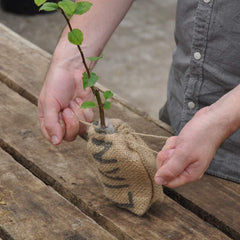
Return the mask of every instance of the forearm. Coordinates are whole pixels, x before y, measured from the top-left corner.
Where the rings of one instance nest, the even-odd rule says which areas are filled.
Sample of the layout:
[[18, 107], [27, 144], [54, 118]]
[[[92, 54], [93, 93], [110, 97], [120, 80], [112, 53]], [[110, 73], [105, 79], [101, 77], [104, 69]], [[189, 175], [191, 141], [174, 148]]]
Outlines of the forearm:
[[[79, 28], [83, 33], [84, 39], [81, 48], [83, 49], [85, 56], [95, 56], [99, 55], [102, 51], [107, 42], [116, 28], [119, 24], [127, 12], [133, 1], [134, 0], [89, 0], [93, 4], [89, 12], [82, 15], [75, 15], [71, 18], [70, 22], [73, 28]], [[67, 25], [61, 36], [58, 44], [54, 53], [54, 60], [58, 62], [64, 60], [73, 60], [75, 63], [75, 58], [79, 57], [79, 53], [76, 47], [68, 42], [67, 36], [69, 29]]]

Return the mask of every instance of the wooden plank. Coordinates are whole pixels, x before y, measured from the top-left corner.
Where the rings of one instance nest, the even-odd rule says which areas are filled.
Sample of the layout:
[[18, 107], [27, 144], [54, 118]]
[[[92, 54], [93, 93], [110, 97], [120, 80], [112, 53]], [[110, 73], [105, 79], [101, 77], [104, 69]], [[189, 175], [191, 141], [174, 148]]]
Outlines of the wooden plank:
[[4, 84], [0, 84], [0, 100], [2, 104], [0, 107], [0, 128], [4, 130], [1, 133], [1, 144], [4, 149], [13, 154], [15, 158], [40, 178], [55, 189], [94, 219], [111, 233], [119, 239], [135, 239], [139, 240], [144, 239], [170, 239], [174, 240], [181, 239], [228, 239], [228, 237], [218, 230], [200, 219], [196, 216], [182, 207], [172, 200], [166, 197], [163, 204], [158, 203], [153, 206], [148, 214], [140, 218], [124, 210], [119, 209], [113, 205], [103, 196], [102, 189], [96, 178], [94, 163], [86, 151], [86, 143], [83, 139], [79, 138], [73, 143], [64, 143], [57, 147], [50, 144], [42, 137], [37, 121], [37, 111], [35, 106], [11, 90], [7, 88]]
[[[200, 216], [211, 222], [215, 225], [225, 230], [225, 232], [229, 232], [231, 236], [235, 239], [240, 239], [240, 184], [235, 183], [211, 176], [205, 175], [200, 181], [191, 183], [185, 186], [180, 187], [174, 190], [180, 195], [176, 196], [181, 202], [184, 202], [184, 198], [187, 199], [185, 206], [192, 211], [196, 212]], [[187, 207], [187, 202], [194, 202], [195, 206], [190, 204]], [[228, 228], [230, 229], [225, 229], [223, 228]]]
[[16, 162], [13, 158], [1, 149], [0, 150], [0, 220], [0, 227], [6, 231], [14, 240], [35, 240], [46, 239], [51, 240], [92, 239], [112, 240], [117, 239], [103, 229], [92, 220], [55, 192], [52, 188], [47, 186], [22, 166]]

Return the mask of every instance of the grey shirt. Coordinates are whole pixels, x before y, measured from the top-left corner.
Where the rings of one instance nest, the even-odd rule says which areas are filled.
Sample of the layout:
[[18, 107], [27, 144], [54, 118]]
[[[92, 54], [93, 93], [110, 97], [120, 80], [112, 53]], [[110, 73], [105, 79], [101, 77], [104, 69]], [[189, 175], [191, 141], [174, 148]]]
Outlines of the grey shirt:
[[[200, 108], [210, 105], [215, 102], [222, 96], [235, 87], [240, 83], [240, 0], [178, 0], [175, 35], [176, 47], [173, 54], [173, 61], [169, 77], [167, 106], [171, 125], [176, 135], [179, 133], [184, 126]], [[240, 129], [233, 133], [221, 146], [217, 152], [207, 172], [207, 173], [240, 183]]]

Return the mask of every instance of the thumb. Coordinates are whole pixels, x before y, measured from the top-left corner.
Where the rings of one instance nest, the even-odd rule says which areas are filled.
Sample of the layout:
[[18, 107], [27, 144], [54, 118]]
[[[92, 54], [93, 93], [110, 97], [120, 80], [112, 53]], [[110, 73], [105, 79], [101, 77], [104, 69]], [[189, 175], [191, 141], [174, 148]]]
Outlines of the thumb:
[[155, 176], [155, 180], [156, 184], [161, 185], [165, 185], [169, 182], [176, 178], [183, 172], [186, 167], [186, 163], [184, 162], [185, 158], [184, 155], [180, 154], [177, 154], [177, 153], [176, 149], [169, 154], [169, 158], [158, 170]]
[[45, 104], [44, 113], [43, 115], [44, 123], [43, 123], [46, 130], [50, 138], [50, 141], [55, 145], [56, 145], [60, 144], [63, 138], [64, 132], [64, 124], [61, 124], [60, 113], [60, 105], [56, 102], [54, 102], [48, 101], [48, 104]]

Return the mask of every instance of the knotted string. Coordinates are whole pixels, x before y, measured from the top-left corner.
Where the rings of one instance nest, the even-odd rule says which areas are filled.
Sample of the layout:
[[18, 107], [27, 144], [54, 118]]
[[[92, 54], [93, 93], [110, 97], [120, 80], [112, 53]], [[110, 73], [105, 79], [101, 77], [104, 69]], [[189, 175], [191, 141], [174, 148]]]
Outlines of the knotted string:
[[[166, 139], [166, 141], [168, 137], [161, 136], [149, 134], [140, 133], [134, 132], [130, 132], [131, 134], [136, 135], [147, 137], [159, 138], [160, 139]], [[158, 152], [154, 150], [149, 147], [148, 147], [138, 144], [141, 147], [147, 149], [156, 154], [158, 154]], [[79, 119], [79, 122], [88, 126], [92, 126], [95, 124], [87, 122]]]

